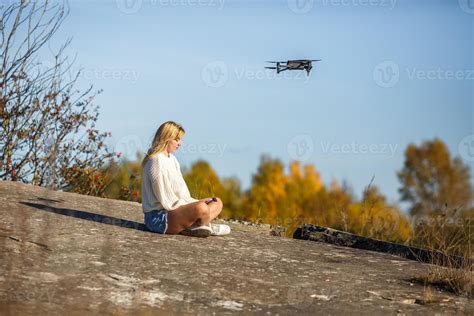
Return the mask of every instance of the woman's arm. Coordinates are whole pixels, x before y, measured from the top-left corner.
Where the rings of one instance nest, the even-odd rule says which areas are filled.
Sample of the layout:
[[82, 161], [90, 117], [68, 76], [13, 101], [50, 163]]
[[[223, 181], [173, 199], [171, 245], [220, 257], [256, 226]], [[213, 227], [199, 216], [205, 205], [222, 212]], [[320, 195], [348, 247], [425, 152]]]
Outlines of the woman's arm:
[[174, 160], [177, 171], [180, 177], [181, 187], [179, 193], [180, 193], [180, 197], [189, 203], [200, 201], [203, 201], [203, 199], [196, 199], [192, 197], [191, 196], [189, 190], [182, 174], [180, 167], [180, 165], [175, 156], [173, 154], [173, 160]]

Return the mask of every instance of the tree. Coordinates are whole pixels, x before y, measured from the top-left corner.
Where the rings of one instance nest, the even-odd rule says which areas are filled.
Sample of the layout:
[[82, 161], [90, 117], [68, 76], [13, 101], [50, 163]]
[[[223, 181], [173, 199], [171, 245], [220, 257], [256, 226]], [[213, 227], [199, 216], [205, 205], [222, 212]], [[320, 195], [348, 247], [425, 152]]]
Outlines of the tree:
[[92, 102], [99, 91], [91, 93], [92, 86], [80, 93], [75, 87], [80, 71], [69, 76], [73, 62], [63, 55], [71, 40], [67, 40], [51, 58], [51, 62], [41, 62], [41, 57], [44, 49], [49, 47], [50, 40], [60, 27], [68, 13], [68, 8], [63, 2], [50, 5], [48, 1], [13, 1], [10, 5], [1, 7], [0, 70], [0, 179], [18, 181], [60, 189], [73, 189], [71, 182], [91, 181], [90, 176], [104, 164], [105, 160], [112, 156], [105, 147], [104, 140], [111, 133], [100, 132], [94, 128], [98, 115], [98, 107], [94, 107]]
[[387, 203], [386, 197], [381, 194], [376, 186], [369, 185], [363, 192], [362, 201], [353, 203], [349, 207], [348, 217], [349, 221], [349, 231], [359, 235], [380, 239], [389, 240], [393, 242], [399, 242], [404, 243], [409, 241], [413, 237], [413, 232], [407, 217], [403, 215], [397, 206]]
[[244, 194], [242, 208], [245, 214], [244, 218], [252, 220], [261, 220], [267, 223], [287, 227], [289, 237], [297, 227], [304, 223], [326, 226], [370, 237], [400, 242], [407, 242], [412, 236], [412, 230], [408, 220], [397, 207], [387, 203], [385, 197], [379, 193], [378, 188], [370, 186], [365, 190], [361, 201], [355, 201], [350, 189], [345, 183], [341, 188], [334, 180], [328, 189], [323, 183], [314, 165], [308, 164], [303, 166], [297, 161], [290, 162], [288, 175], [284, 173], [284, 166], [281, 161], [264, 155], [261, 159], [257, 172], [253, 177], [251, 188]]
[[304, 165], [302, 168], [299, 161], [292, 161], [289, 165], [289, 173], [286, 179], [285, 192], [285, 199], [279, 203], [282, 206], [278, 213], [278, 216], [283, 219], [283, 224], [288, 225], [293, 228], [294, 227], [302, 224], [305, 219], [313, 218], [315, 214], [310, 212], [316, 207], [317, 195], [324, 188], [319, 174], [314, 166], [310, 164]]
[[183, 171], [183, 176], [192, 196], [199, 199], [202, 198], [214, 196], [220, 197], [224, 205], [223, 211], [221, 212], [220, 216], [226, 218], [232, 218], [240, 215], [241, 192], [239, 180], [233, 177], [220, 179], [209, 163], [203, 160], [199, 160], [192, 164], [191, 169]]
[[449, 208], [456, 209], [461, 212], [466, 211], [471, 207], [472, 191], [470, 181], [470, 172], [469, 167], [463, 164], [460, 158], [451, 159], [449, 151], [443, 142], [437, 138], [432, 141], [426, 141], [418, 147], [414, 144], [410, 144], [405, 151], [405, 160], [403, 169], [397, 173], [399, 179], [402, 185], [399, 190], [402, 200], [411, 203], [410, 212], [411, 216], [428, 215], [441, 211], [447, 207]]
[[249, 191], [244, 197], [243, 206], [244, 218], [250, 220], [262, 220], [268, 222], [274, 220], [276, 220], [280, 212], [285, 209], [282, 203], [286, 197], [285, 187], [288, 179], [284, 173], [284, 165], [279, 159], [273, 159], [266, 155], [263, 155], [260, 160], [260, 165], [257, 171], [253, 176], [252, 181], [252, 185]]
[[141, 203], [142, 168], [141, 163], [143, 157], [140, 153], [136, 153], [136, 160], [130, 161], [124, 158], [123, 160], [118, 163], [113, 160], [108, 163], [107, 166], [103, 167], [101, 171], [101, 176], [100, 180], [103, 185], [103, 192], [100, 192], [102, 196], [109, 198], [131, 201], [136, 201]]
[[184, 175], [183, 176], [192, 196], [198, 199], [207, 197], [216, 196], [223, 192], [223, 187], [221, 181], [216, 173], [209, 164], [209, 163], [203, 160], [199, 160], [191, 165], [190, 170], [184, 170]]

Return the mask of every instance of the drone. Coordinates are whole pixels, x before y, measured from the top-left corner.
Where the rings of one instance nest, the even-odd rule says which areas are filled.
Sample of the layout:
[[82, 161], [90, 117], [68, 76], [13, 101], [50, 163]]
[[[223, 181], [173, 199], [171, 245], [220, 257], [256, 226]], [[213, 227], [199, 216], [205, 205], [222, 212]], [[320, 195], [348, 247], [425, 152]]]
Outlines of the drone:
[[320, 59], [317, 60], [289, 60], [285, 62], [281, 61], [282, 62], [274, 61], [266, 61], [269, 63], [274, 63], [277, 65], [270, 67], [264, 67], [267, 69], [276, 69], [278, 74], [283, 71], [288, 70], [306, 70], [308, 77], [312, 68], [312, 62], [317, 62], [322, 60]]

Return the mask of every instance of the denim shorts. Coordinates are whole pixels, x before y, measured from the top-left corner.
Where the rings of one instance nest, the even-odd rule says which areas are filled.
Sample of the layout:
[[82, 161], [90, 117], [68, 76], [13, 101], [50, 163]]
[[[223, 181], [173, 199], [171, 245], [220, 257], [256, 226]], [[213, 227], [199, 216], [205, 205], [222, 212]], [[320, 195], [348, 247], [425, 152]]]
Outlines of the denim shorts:
[[144, 222], [146, 227], [151, 231], [156, 233], [165, 234], [167, 230], [168, 226], [168, 211], [164, 209], [160, 209], [162, 210], [154, 210], [147, 212], [144, 213]]

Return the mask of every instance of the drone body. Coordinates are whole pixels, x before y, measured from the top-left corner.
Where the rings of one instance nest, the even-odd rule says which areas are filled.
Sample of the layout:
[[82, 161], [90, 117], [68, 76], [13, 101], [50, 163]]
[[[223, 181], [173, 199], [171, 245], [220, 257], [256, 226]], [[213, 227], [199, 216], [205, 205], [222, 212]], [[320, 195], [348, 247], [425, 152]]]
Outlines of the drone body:
[[274, 65], [276, 66], [268, 67], [264, 67], [267, 69], [276, 69], [278, 74], [283, 71], [288, 70], [306, 70], [308, 77], [312, 67], [312, 62], [322, 61], [319, 59], [317, 60], [289, 60], [285, 62], [281, 61], [267, 61], [267, 62], [276, 64]]

